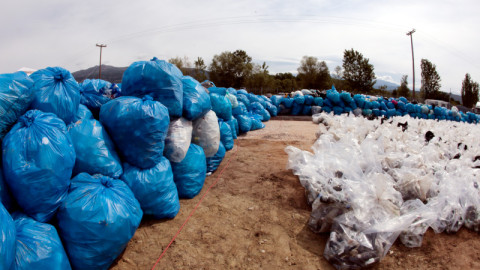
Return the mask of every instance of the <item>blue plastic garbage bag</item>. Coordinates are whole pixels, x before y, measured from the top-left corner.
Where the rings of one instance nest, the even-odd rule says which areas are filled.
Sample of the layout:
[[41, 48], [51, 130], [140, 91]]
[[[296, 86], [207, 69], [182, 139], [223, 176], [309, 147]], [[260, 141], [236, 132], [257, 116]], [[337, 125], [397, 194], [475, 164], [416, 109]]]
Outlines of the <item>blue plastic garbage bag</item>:
[[225, 122], [230, 126], [232, 133], [232, 137], [234, 140], [237, 139], [237, 136], [239, 132], [238, 129], [238, 123], [236, 119], [232, 116], [232, 117], [229, 121]]
[[248, 95], [249, 93], [244, 89], [239, 89], [238, 91], [237, 89], [237, 94], [239, 94]]
[[311, 112], [312, 106], [306, 105], [305, 104], [302, 110], [302, 115], [311, 115]]
[[276, 117], [278, 113], [278, 110], [276, 106], [270, 103], [266, 103], [266, 108], [265, 108], [269, 113], [271, 117]]
[[277, 107], [279, 106], [282, 100], [282, 96], [278, 95], [273, 95], [270, 99], [273, 105], [275, 105]]
[[249, 116], [252, 120], [252, 125], [250, 130], [252, 130], [263, 129], [265, 126], [261, 121], [263, 117], [257, 114], [251, 113], [249, 113]]
[[303, 105], [302, 105], [298, 103], [294, 103], [292, 107], [292, 111], [291, 114], [296, 116], [301, 114], [301, 113], [303, 110]]
[[322, 109], [324, 112], [328, 114], [332, 112], [333, 109], [329, 106], [323, 106]]
[[159, 60], [155, 58], [149, 61], [138, 61], [130, 65], [124, 73], [122, 79], [122, 96], [133, 96], [142, 97], [149, 94], [155, 100], [159, 101], [168, 108], [169, 115], [173, 117], [178, 117], [182, 116], [183, 106], [183, 86], [181, 80], [183, 76], [182, 72], [174, 65], [163, 60]]
[[48, 68], [36, 71], [30, 76], [34, 82], [34, 99], [32, 103], [32, 108], [40, 110], [44, 112], [50, 112], [55, 114], [67, 124], [69, 124], [74, 121], [80, 102], [80, 86], [68, 70], [58, 67], [48, 67]]
[[227, 88], [227, 93], [237, 96], [237, 90], [233, 88], [229, 87], [231, 88]]
[[0, 202], [6, 209], [10, 211], [12, 209], [14, 201], [13, 203], [13, 201], [9, 190], [7, 184], [4, 179], [3, 176], [2, 167], [0, 163]]
[[335, 115], [339, 115], [343, 113], [344, 112], [344, 108], [338, 106], [334, 106], [333, 109]]
[[252, 119], [246, 114], [242, 115], [238, 115], [234, 117], [238, 120], [239, 129], [240, 133], [246, 133], [251, 130], [252, 126]]
[[170, 120], [167, 108], [147, 95], [142, 98], [132, 97], [122, 97], [114, 99], [102, 106], [100, 113], [100, 121], [107, 130], [121, 154], [128, 163], [140, 168], [150, 168], [156, 165], [160, 160], [163, 155], [164, 147], [164, 141], [167, 134]]
[[196, 196], [201, 190], [203, 186], [206, 176], [206, 158], [202, 147], [192, 143], [187, 153], [186, 157], [179, 163], [171, 162], [175, 182], [178, 192], [179, 198], [192, 198]]
[[305, 95], [304, 97], [305, 99], [305, 103], [303, 104], [307, 105], [311, 105], [314, 104], [314, 97], [310, 95]]
[[258, 114], [262, 116], [262, 122], [269, 121], [271, 118], [271, 116], [269, 112], [267, 111], [269, 110], [264, 109], [262, 110], [258, 113]]
[[232, 115], [234, 116], [246, 114], [248, 112], [246, 107], [244, 103], [242, 102], [238, 102], [238, 106], [237, 107], [232, 109]]
[[17, 123], [5, 137], [3, 141], [3, 167], [5, 179], [13, 196], [26, 214], [41, 222], [46, 222], [51, 219], [67, 194], [68, 189], [76, 157], [74, 147], [64, 122], [52, 113], [46, 113], [36, 110], [30, 110], [20, 118]]
[[372, 111], [371, 109], [363, 109], [362, 112], [363, 115], [366, 116], [371, 116], [373, 112]]
[[217, 117], [222, 118], [222, 119], [227, 121], [231, 118], [232, 114], [232, 106], [229, 100], [224, 96], [218, 95], [220, 94], [211, 93], [210, 96], [211, 101], [212, 105], [212, 110], [216, 113]]
[[351, 103], [353, 100], [353, 98], [352, 98], [350, 93], [348, 92], [342, 92], [341, 94], [340, 92], [340, 97], [343, 102], [347, 104]]
[[294, 99], [294, 103], [298, 104], [299, 105], [303, 105], [305, 102], [305, 97], [302, 95], [298, 94], [296, 95], [295, 95], [293, 99]]
[[291, 108], [294, 102], [294, 99], [292, 98], [287, 98], [283, 97], [281, 101], [282, 104], [287, 108]]
[[115, 146], [107, 132], [100, 122], [94, 119], [82, 119], [68, 126], [68, 131], [74, 145], [76, 156], [75, 165], [73, 171], [73, 175], [76, 175], [82, 172], [86, 172], [90, 174], [100, 174], [114, 178], [119, 178], [123, 172], [120, 159], [115, 150]]
[[188, 120], [192, 121], [197, 119], [205, 115], [211, 108], [211, 103], [209, 94], [206, 92], [204, 87], [196, 80], [189, 76], [182, 77], [183, 91], [183, 117]]
[[334, 104], [339, 104], [341, 100], [340, 98], [340, 94], [335, 90], [327, 90], [326, 95], [329, 100]]
[[62, 204], [58, 211], [57, 215], [59, 234], [63, 242], [71, 264], [74, 269], [107, 269], [122, 252], [140, 224], [143, 213], [139, 203], [130, 189], [123, 181], [100, 175], [90, 175], [86, 173], [81, 173], [71, 180], [71, 184], [67, 198]]
[[77, 113], [75, 117], [75, 122], [79, 120], [86, 119], [93, 119], [93, 116], [90, 110], [84, 105], [80, 104], [78, 108]]
[[227, 92], [227, 89], [222, 87], [212, 87], [208, 88], [209, 93], [213, 93], [218, 94], [222, 96], [225, 96]]
[[60, 270], [71, 269], [70, 263], [66, 253], [56, 229], [53, 225], [39, 222], [20, 212], [16, 212], [12, 214], [16, 230], [16, 242], [15, 261], [10, 269], [45, 269]]
[[96, 117], [98, 120], [98, 116], [101, 106], [111, 100], [105, 93], [109, 88], [110, 90], [111, 83], [103, 80], [97, 79], [85, 79], [80, 85], [80, 103], [86, 106]]
[[241, 101], [246, 107], [250, 107], [250, 102], [249, 98], [245, 95], [238, 93], [237, 96], [237, 100], [240, 104]]
[[256, 102], [260, 103], [264, 108], [265, 106], [265, 100], [261, 98], [262, 97], [256, 95], [252, 93], [249, 93], [248, 97], [250, 101], [250, 103]]
[[365, 103], [365, 99], [363, 95], [357, 94], [353, 96], [353, 98], [357, 106], [363, 109], [364, 109]]
[[180, 210], [180, 205], [179, 198], [176, 186], [174, 182], [174, 177], [169, 160], [162, 156], [162, 160], [154, 167], [149, 169], [141, 169], [124, 162], [125, 171], [121, 178], [130, 188], [139, 202], [144, 214], [146, 215], [150, 215], [157, 219], [168, 218], [174, 218]]
[[315, 97], [314, 100], [314, 104], [317, 106], [321, 106], [319, 107], [323, 106], [323, 98], [321, 97]]
[[207, 158], [206, 162], [207, 164], [207, 172], [215, 172], [218, 168], [225, 156], [226, 150], [226, 149], [221, 142], [220, 145], [218, 152], [212, 157]]
[[219, 120], [220, 131], [221, 137], [221, 143], [224, 147], [226, 151], [232, 150], [234, 146], [234, 142], [231, 128], [230, 127], [227, 123], [221, 120]]
[[2, 204], [0, 204], [0, 269], [10, 269], [10, 267], [14, 262], [15, 258], [16, 236], [16, 231], [14, 222], [12, 218], [8, 212]]
[[33, 100], [34, 96], [33, 87], [33, 81], [23, 72], [17, 72], [12, 74], [0, 74], [0, 141], [5, 135], [11, 126], [15, 124], [19, 117], [25, 113]]

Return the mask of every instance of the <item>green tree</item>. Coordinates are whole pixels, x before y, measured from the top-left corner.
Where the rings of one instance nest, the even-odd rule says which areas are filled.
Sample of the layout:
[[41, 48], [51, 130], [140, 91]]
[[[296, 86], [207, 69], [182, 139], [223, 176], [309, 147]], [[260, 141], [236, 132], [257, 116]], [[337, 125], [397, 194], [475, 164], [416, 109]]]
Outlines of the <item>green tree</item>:
[[367, 92], [372, 90], [375, 83], [375, 76], [374, 69], [373, 65], [369, 64], [369, 58], [364, 58], [362, 54], [352, 49], [344, 51], [343, 66], [343, 77], [346, 82], [348, 87], [352, 90], [362, 90]]
[[433, 98], [437, 96], [441, 86], [440, 82], [441, 80], [439, 75], [436, 70], [436, 66], [426, 59], [421, 59], [421, 87], [420, 91], [422, 92], [424, 99]]
[[187, 56], [181, 57], [176, 56], [178, 57], [168, 59], [168, 62], [173, 64], [177, 66], [182, 72], [185, 75], [190, 75], [191, 71], [192, 65]]
[[329, 88], [331, 82], [331, 78], [328, 67], [324, 61], [319, 62], [316, 57], [308, 56], [304, 56], [301, 61], [299, 68], [297, 69], [298, 73], [298, 77], [299, 81], [302, 88], [313, 89], [322, 89]]
[[273, 86], [277, 93], [280, 92], [290, 92], [296, 89], [298, 89], [297, 82], [297, 78], [291, 73], [279, 73], [275, 75], [274, 76], [274, 81]]
[[219, 86], [230, 87], [238, 88], [243, 87], [246, 81], [250, 76], [252, 74], [253, 64], [251, 63], [252, 59], [245, 51], [241, 50], [237, 50], [234, 52], [229, 52], [227, 51], [223, 52], [219, 55], [215, 55], [212, 60], [210, 67], [210, 77], [213, 82]]
[[401, 97], [402, 96], [408, 99], [410, 96], [410, 88], [409, 90], [408, 85], [407, 78], [408, 80], [408, 75], [403, 75], [402, 77], [400, 86], [397, 89], [396, 94]]
[[253, 92], [258, 94], [262, 94], [266, 92], [271, 90], [273, 85], [274, 80], [271, 75], [269, 75], [268, 67], [269, 69], [269, 67], [264, 61], [262, 65], [254, 64], [253, 63], [252, 75], [247, 79], [246, 84], [247, 88], [251, 90]]
[[207, 67], [204, 62], [203, 58], [199, 57], [195, 60], [194, 64], [195, 68], [195, 71], [192, 77], [194, 77], [197, 81], [202, 82], [207, 79], [206, 72]]
[[462, 83], [461, 95], [462, 99], [463, 106], [467, 107], [468, 108], [472, 108], [475, 106], [479, 99], [479, 84], [476, 82], [472, 81], [469, 73], [465, 74], [465, 78]]

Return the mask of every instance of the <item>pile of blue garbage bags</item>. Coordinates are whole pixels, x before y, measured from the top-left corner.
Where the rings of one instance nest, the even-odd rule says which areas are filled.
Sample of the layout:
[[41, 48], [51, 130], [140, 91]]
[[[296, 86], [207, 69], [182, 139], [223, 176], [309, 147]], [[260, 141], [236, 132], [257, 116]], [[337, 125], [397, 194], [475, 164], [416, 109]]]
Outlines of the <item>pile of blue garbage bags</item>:
[[423, 119], [446, 120], [459, 122], [478, 123], [480, 119], [480, 115], [470, 112], [465, 113], [460, 111], [455, 107], [448, 109], [443, 107], [414, 103], [410, 103], [405, 97], [395, 98], [388, 98], [358, 94], [353, 95], [345, 91], [339, 92], [333, 87], [321, 96], [316, 96], [300, 91], [296, 91], [288, 97], [277, 95], [271, 96], [271, 101], [277, 108], [278, 114], [299, 115], [310, 115], [321, 112], [337, 114], [352, 113], [358, 116], [362, 115], [366, 117], [383, 117], [388, 118], [396, 116], [404, 116], [408, 115], [414, 118]]
[[158, 219], [174, 218], [180, 210], [180, 199], [193, 198], [201, 192], [207, 175], [217, 169], [228, 151], [234, 148], [234, 142], [238, 135], [266, 127], [263, 123], [277, 114], [277, 108], [269, 98], [230, 88], [213, 87], [207, 88], [191, 77], [183, 75], [177, 67], [165, 61], [155, 58], [131, 64], [124, 73], [122, 83], [117, 85], [103, 80], [88, 79], [79, 84], [68, 70], [58, 67], [50, 67], [39, 70], [29, 76], [22, 72], [0, 75], [0, 139], [1, 143], [0, 172], [0, 269], [107, 269], [122, 252], [140, 224], [143, 215]]

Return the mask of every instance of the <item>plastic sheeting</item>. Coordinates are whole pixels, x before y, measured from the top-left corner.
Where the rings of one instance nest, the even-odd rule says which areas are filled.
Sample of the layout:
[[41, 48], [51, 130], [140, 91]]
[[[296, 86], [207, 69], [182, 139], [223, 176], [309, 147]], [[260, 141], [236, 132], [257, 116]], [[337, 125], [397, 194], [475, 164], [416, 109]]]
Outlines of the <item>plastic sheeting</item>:
[[182, 116], [183, 106], [183, 85], [181, 80], [183, 76], [182, 72], [174, 65], [163, 60], [159, 60], [155, 58], [149, 61], [141, 61], [135, 62], [129, 66], [123, 75], [122, 82], [122, 96], [133, 96], [142, 97], [149, 94], [155, 100], [159, 101], [168, 108], [169, 115], [173, 117], [178, 117]]
[[119, 178], [123, 171], [120, 159], [115, 150], [115, 146], [110, 137], [100, 122], [94, 119], [83, 119], [68, 125], [68, 132], [71, 137], [75, 149], [76, 155], [75, 165], [73, 171], [74, 175], [84, 172], [91, 174], [100, 174], [114, 178]]
[[15, 212], [12, 216], [13, 217], [16, 229], [16, 242], [15, 261], [10, 269], [47, 269], [58, 270], [71, 269], [70, 263], [56, 229], [53, 225], [39, 222], [19, 212]]
[[154, 167], [149, 169], [140, 169], [125, 163], [124, 164], [125, 171], [121, 178], [128, 185], [139, 202], [142, 209], [145, 215], [150, 215], [157, 219], [168, 218], [174, 218], [177, 214], [180, 208], [179, 198], [170, 163], [164, 156], [161, 161]]
[[121, 97], [113, 100], [102, 106], [100, 114], [100, 121], [107, 130], [121, 154], [128, 163], [140, 168], [150, 168], [156, 165], [160, 160], [163, 155], [164, 147], [164, 141], [168, 131], [168, 126], [170, 121], [167, 108], [157, 101], [153, 101], [151, 97], [147, 95], [141, 99], [136, 97]]
[[33, 81], [23, 72], [18, 72], [11, 74], [0, 74], [0, 141], [8, 131], [10, 127], [14, 125], [19, 117], [25, 113], [33, 100]]
[[59, 209], [57, 216], [59, 231], [72, 266], [75, 269], [107, 269], [122, 252], [134, 234], [140, 223], [143, 214], [140, 205], [127, 185], [122, 181], [99, 175], [90, 176], [86, 173], [81, 173], [72, 179], [70, 189], [66, 199]]
[[186, 156], [180, 163], [171, 162], [172, 170], [174, 175], [174, 179], [178, 192], [179, 198], [192, 198], [196, 196], [201, 190], [203, 186], [206, 176], [207, 165], [206, 162], [206, 158], [202, 147], [192, 143]]
[[[221, 137], [221, 145], [223, 145], [226, 151], [227, 151], [231, 150], [234, 146], [234, 142], [232, 132], [232, 130], [229, 124], [228, 123], [221, 120], [219, 120], [219, 124]], [[218, 150], [217, 153], [218, 155]]]
[[86, 106], [96, 117], [98, 119], [99, 112], [102, 105], [111, 100], [105, 93], [111, 88], [111, 83], [103, 80], [97, 79], [85, 79], [80, 85], [80, 103]]
[[232, 114], [232, 105], [227, 97], [219, 95], [220, 94], [210, 93], [210, 97], [212, 105], [212, 110], [216, 113], [217, 117], [221, 118], [226, 121], [227, 121], [231, 118]]
[[12, 218], [8, 212], [2, 204], [0, 204], [0, 269], [10, 269], [10, 267], [14, 261], [15, 257], [16, 237], [16, 231], [14, 222]]
[[165, 145], [164, 154], [170, 161], [174, 162], [178, 162], [182, 161], [186, 154], [189, 148], [192, 138], [192, 130], [193, 132], [192, 122], [187, 120], [183, 118], [178, 118], [180, 119], [172, 120], [170, 123], [166, 139], [165, 140]]
[[203, 118], [198, 119], [193, 122], [192, 143], [196, 144], [202, 147], [204, 151], [206, 157], [210, 157], [214, 155], [218, 150], [219, 145], [220, 141], [220, 131], [218, 123], [218, 119], [216, 115], [213, 111], [209, 111]]
[[30, 77], [34, 82], [34, 99], [32, 103], [32, 108], [40, 110], [44, 112], [50, 112], [55, 114], [67, 124], [67, 125], [74, 121], [80, 102], [80, 86], [68, 70], [58, 67], [48, 67], [48, 68], [36, 71]]
[[205, 115], [211, 108], [211, 103], [209, 94], [206, 92], [204, 87], [196, 80], [189, 76], [182, 77], [183, 91], [183, 117], [188, 120], [192, 121], [197, 119]]
[[65, 198], [70, 184], [70, 180], [76, 157], [74, 147], [64, 122], [52, 113], [46, 113], [36, 110], [30, 110], [20, 118], [18, 122], [3, 140], [3, 167], [5, 179], [15, 199], [26, 214], [41, 222], [46, 222], [50, 220], [61, 203]]

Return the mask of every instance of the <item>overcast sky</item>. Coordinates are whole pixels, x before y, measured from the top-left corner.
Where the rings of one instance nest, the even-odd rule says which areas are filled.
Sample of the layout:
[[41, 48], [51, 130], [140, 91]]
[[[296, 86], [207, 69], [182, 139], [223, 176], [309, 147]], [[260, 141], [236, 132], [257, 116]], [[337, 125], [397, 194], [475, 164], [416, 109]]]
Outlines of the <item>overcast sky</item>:
[[73, 72], [97, 65], [99, 60], [99, 48], [95, 47], [96, 43], [108, 44], [103, 51], [102, 63], [115, 66], [127, 66], [137, 60], [148, 60], [155, 56], [161, 59], [186, 56], [192, 61], [200, 56], [209, 64], [213, 56], [224, 51], [244, 50], [260, 65], [264, 60], [269, 67], [270, 73], [289, 72], [295, 73], [302, 56], [307, 55], [326, 61], [331, 71], [342, 62], [344, 50], [352, 48], [362, 53], [374, 65], [376, 77], [399, 84], [402, 75], [408, 75], [410, 87], [412, 82], [412, 64], [410, 40], [406, 33], [415, 28], [413, 36], [415, 59], [416, 89], [420, 88], [421, 71], [420, 60], [426, 58], [436, 65], [444, 92], [459, 93], [462, 81], [468, 71], [475, 81], [480, 81], [480, 37], [478, 29], [480, 25], [480, 1], [473, 0], [401, 1], [377, 0], [327, 0], [307, 1], [215, 0], [211, 1], [153, 0], [85, 0], [79, 1], [59, 0], [25, 1], [4, 1], [0, 10], [0, 73], [14, 72], [22, 67], [38, 69], [50, 66], [61, 66]]

